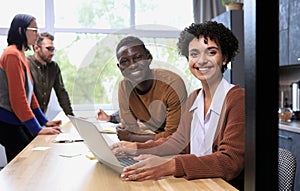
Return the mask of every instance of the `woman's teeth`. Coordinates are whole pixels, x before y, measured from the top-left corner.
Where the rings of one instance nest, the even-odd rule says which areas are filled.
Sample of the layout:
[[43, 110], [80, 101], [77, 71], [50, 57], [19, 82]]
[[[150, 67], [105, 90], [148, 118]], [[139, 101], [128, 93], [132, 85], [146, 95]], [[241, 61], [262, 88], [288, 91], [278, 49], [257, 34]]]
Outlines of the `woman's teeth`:
[[204, 71], [208, 70], [208, 68], [196, 68], [200, 71]]

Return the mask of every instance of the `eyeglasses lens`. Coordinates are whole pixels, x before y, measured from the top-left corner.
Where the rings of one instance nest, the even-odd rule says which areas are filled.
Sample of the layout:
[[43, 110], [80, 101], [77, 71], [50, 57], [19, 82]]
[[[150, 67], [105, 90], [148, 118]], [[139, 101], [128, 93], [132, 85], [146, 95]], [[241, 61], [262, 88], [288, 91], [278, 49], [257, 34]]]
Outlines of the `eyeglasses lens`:
[[45, 47], [48, 51], [52, 52], [56, 50], [55, 49], [54, 47]]

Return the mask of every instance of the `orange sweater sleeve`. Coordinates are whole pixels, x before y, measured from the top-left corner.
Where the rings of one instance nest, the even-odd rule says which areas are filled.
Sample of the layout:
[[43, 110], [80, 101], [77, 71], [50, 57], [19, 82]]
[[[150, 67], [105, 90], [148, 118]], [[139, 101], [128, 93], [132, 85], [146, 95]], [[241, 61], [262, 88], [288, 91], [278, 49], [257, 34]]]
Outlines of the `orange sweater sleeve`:
[[[26, 60], [21, 58], [21, 59], [15, 54], [11, 54], [6, 57], [7, 60], [5, 62], [6, 66], [3, 67], [5, 67], [8, 83], [9, 93], [10, 91], [9, 97], [12, 109], [15, 114], [20, 120], [22, 122], [29, 120], [35, 117], [31, 109], [28, 101], [26, 95], [26, 91], [24, 86], [26, 77], [25, 74], [28, 70], [25, 64], [26, 64]], [[33, 107], [37, 105], [33, 102]]]

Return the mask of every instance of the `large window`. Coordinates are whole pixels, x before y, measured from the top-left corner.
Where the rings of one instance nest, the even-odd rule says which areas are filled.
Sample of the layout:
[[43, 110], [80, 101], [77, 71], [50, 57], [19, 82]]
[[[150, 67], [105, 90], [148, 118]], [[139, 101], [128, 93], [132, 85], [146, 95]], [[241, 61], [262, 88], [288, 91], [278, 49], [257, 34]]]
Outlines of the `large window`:
[[[154, 57], [153, 62], [151, 67], [159, 67], [166, 68], [180, 74], [186, 83], [189, 92], [200, 85], [189, 72], [187, 61], [184, 57], [179, 56], [176, 48], [177, 38], [180, 30], [193, 22], [192, 1], [172, 0], [155, 0], [151, 1], [133, 0], [121, 0], [117, 1], [111, 0], [47, 0], [43, 1], [39, 0], [24, 1], [10, 0], [7, 4], [0, 7], [1, 20], [0, 23], [0, 54], [6, 45], [6, 36], [9, 25], [14, 15], [18, 13], [29, 13], [37, 18], [37, 22], [41, 32], [47, 31], [55, 35], [54, 43], [56, 47], [55, 59], [59, 64], [61, 68], [64, 82], [69, 93], [73, 105], [84, 104], [112, 104], [116, 108], [118, 107], [117, 100], [117, 90], [119, 81], [122, 77], [120, 72], [116, 65], [115, 48], [120, 39], [128, 35], [132, 35], [139, 36], [150, 50]], [[7, 8], [14, 7], [14, 9]]]
[[[41, 0], [20, 1], [18, 0], [11, 0], [7, 1], [1, 1], [0, 12], [0, 28], [8, 28], [15, 14], [22, 13], [34, 15], [38, 20], [39, 26], [41, 27], [45, 27], [45, 1]], [[0, 30], [1, 34], [2, 36], [2, 30], [1, 32]]]

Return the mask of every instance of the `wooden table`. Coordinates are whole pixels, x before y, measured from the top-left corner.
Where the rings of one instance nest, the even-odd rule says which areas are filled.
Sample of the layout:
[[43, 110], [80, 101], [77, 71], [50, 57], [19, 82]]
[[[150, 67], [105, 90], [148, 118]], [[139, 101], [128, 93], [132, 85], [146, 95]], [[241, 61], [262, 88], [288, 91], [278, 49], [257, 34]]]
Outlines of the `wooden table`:
[[[83, 142], [69, 143], [53, 143], [52, 140], [56, 138], [56, 135], [39, 135], [15, 158], [0, 171], [0, 190], [7, 191], [95, 191], [141, 191], [145, 190], [150, 191], [179, 191], [186, 190], [191, 191], [195, 190], [212, 191], [235, 191], [237, 190], [221, 178], [204, 179], [192, 180], [188, 181], [183, 178], [166, 177], [159, 180], [154, 180], [139, 182], [123, 181], [118, 174], [96, 160], [92, 160], [87, 157], [90, 153], [86, 146]], [[77, 133], [69, 121], [63, 127], [64, 133]]]

